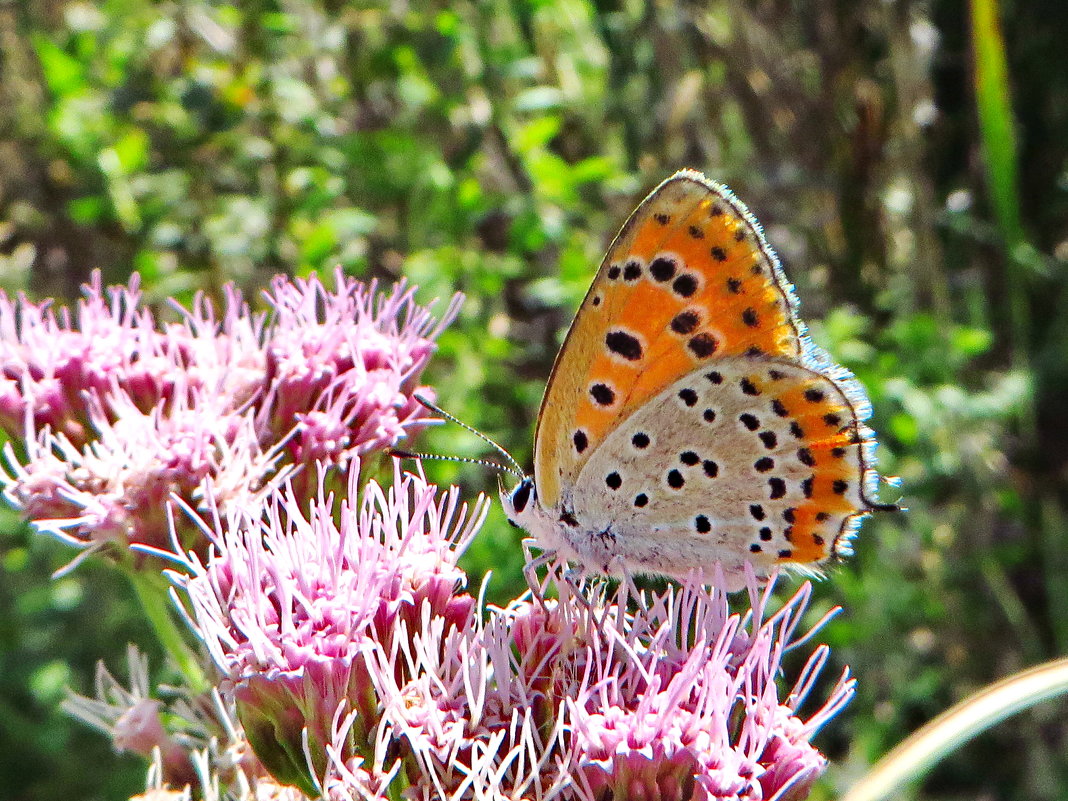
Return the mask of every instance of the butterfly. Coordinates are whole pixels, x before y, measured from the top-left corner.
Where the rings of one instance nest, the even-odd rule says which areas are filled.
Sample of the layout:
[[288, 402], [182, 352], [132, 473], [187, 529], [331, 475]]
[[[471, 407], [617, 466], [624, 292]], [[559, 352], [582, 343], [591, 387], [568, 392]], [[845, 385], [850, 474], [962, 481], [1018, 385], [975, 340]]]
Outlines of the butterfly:
[[717, 563], [730, 589], [742, 587], [747, 561], [760, 577], [780, 566], [808, 568], [847, 552], [860, 520], [870, 512], [898, 507], [875, 502], [874, 434], [864, 423], [871, 409], [861, 384], [810, 340], [796, 313], [797, 299], [756, 219], [729, 189], [692, 170], [682, 170], [663, 182], [638, 206], [613, 241], [558, 354], [540, 407], [534, 445], [534, 473], [500, 496], [509, 521], [529, 532], [538, 547], [595, 572], [657, 574], [680, 578], [696, 567], [712, 575]]

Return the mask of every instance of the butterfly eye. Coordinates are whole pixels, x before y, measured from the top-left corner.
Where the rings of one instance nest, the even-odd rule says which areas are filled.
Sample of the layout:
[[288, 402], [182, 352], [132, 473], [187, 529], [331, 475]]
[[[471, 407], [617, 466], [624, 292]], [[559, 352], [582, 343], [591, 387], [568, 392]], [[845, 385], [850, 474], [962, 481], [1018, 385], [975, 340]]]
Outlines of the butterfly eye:
[[514, 490], [510, 499], [515, 513], [518, 514], [522, 513], [529, 501], [533, 490], [533, 483], [528, 479], [524, 479], [520, 483]]

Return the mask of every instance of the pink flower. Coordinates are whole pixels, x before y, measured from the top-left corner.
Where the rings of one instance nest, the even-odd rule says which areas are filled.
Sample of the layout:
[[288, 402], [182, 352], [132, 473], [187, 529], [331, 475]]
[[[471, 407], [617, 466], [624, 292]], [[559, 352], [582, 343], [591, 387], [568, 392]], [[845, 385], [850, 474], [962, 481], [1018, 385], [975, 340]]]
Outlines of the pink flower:
[[[406, 635], [430, 620], [442, 631], [471, 627], [475, 600], [461, 591], [466, 578], [455, 562], [483, 520], [488, 503], [481, 497], [469, 511], [454, 489], [441, 495], [419, 477], [396, 475], [394, 486], [386, 491], [373, 482], [365, 486], [362, 502], [343, 503], [337, 525], [323, 496], [307, 518], [292, 490], [270, 499], [263, 516], [248, 507], [231, 507], [225, 524], [212, 534], [219, 552], [205, 564], [191, 554], [183, 565], [189, 576], [175, 574], [174, 579], [185, 588], [195, 628], [227, 680], [247, 736], [259, 758], [275, 777], [313, 794], [325, 768], [337, 716], [354, 714], [337, 758], [345, 762], [372, 749], [382, 701], [370, 677], [369, 663], [378, 663], [382, 652], [397, 657], [407, 646]], [[352, 467], [349, 498], [355, 499], [358, 466]]]
[[[727, 617], [727, 597], [694, 579], [675, 591], [669, 589], [627, 625], [605, 629], [615, 642], [617, 659], [599, 661], [570, 705], [575, 738], [573, 744], [577, 772], [593, 798], [703, 799], [804, 797], [827, 763], [809, 741], [821, 723], [849, 700], [854, 683], [844, 674], [824, 709], [808, 720], [798, 717], [797, 708], [807, 688], [798, 687], [781, 701], [775, 681], [811, 591], [808, 583], [769, 620], [761, 624], [758, 617], [771, 589], [759, 596], [753, 586], [751, 597], [757, 616], [747, 631], [737, 616]], [[827, 657], [825, 648], [816, 651], [803, 672], [810, 682]], [[692, 638], [680, 639], [679, 633], [696, 632]]]
[[27, 457], [22, 465], [9, 442], [3, 453], [12, 473], [0, 472], [6, 498], [35, 522], [37, 528], [89, 553], [113, 543], [124, 549], [131, 544], [157, 549], [169, 547], [176, 533], [184, 547], [203, 551], [207, 546], [202, 534], [188, 518], [178, 517], [176, 529], [170, 526], [169, 502], [173, 495], [199, 506], [209, 485], [216, 504], [254, 502], [278, 473], [278, 451], [264, 453], [250, 416], [213, 408], [196, 393], [183, 388], [166, 412], [158, 408], [143, 413], [125, 393], [114, 391], [102, 402], [95, 398], [87, 406], [98, 437], [79, 449], [64, 436], [45, 429], [24, 444]]
[[416, 390], [432, 396], [433, 392], [417, 381], [434, 349], [433, 341], [458, 311], [460, 298], [455, 297], [439, 321], [413, 302], [414, 290], [400, 282], [390, 294], [377, 295], [374, 282], [365, 290], [337, 273], [338, 289], [331, 293], [315, 278], [293, 282], [276, 278], [267, 297], [276, 314], [266, 342], [268, 383], [259, 414], [260, 427], [279, 441], [290, 432], [294, 419], [300, 423], [289, 445], [294, 462], [310, 465], [318, 458], [343, 466], [348, 458], [394, 445], [411, 425], [425, 419], [423, 407], [411, 397]]
[[195, 782], [194, 768], [190, 755], [174, 735], [165, 729], [161, 715], [163, 703], [149, 696], [148, 661], [131, 646], [127, 655], [131, 688], [126, 688], [100, 665], [96, 671], [96, 699], [73, 695], [63, 704], [67, 712], [110, 735], [115, 749], [120, 752], [129, 751], [148, 757], [157, 752], [160, 772], [167, 782], [179, 786]]
[[[799, 717], [798, 708], [827, 657], [826, 647], [817, 649], [802, 672], [802, 681], [782, 700], [776, 682], [783, 654], [795, 643], [795, 632], [811, 591], [808, 583], [769, 620], [761, 622], [761, 611], [770, 598], [770, 588], [759, 594], [754, 581], [749, 589], [755, 612], [748, 626], [729, 612], [727, 596], [694, 577], [679, 588], [670, 587], [636, 614], [622, 614], [616, 603], [589, 606], [562, 588], [560, 603], [524, 602], [506, 611], [493, 638], [511, 635], [516, 661], [503, 664], [504, 648], [494, 646], [497, 697], [485, 706], [483, 725], [492, 732], [518, 706], [532, 710], [532, 722], [539, 731], [565, 731], [549, 764], [564, 765], [555, 782], [592, 801], [623, 797], [635, 799], [803, 798], [827, 760], [811, 745], [810, 738], [853, 694], [853, 681], [844, 674], [827, 702], [808, 719]], [[497, 725], [485, 717], [499, 715]]]
[[134, 402], [142, 409], [154, 408], [168, 393], [173, 372], [169, 370], [172, 352], [168, 337], [158, 330], [151, 315], [140, 307], [139, 279], [134, 275], [128, 287], [102, 288], [100, 273], [96, 271], [72, 317], [69, 309], [54, 309], [50, 301], [35, 304], [22, 295], [14, 302], [0, 291], [0, 374], [6, 380], [0, 393], [0, 425], [15, 438], [46, 426], [66, 436], [75, 446], [82, 446], [91, 436], [87, 402], [91, 395], [105, 393], [118, 386], [129, 390]]
[[[66, 310], [0, 295], [0, 422], [17, 442], [4, 450], [7, 471], [0, 470], [4, 496], [46, 532], [93, 552], [108, 542], [158, 550], [169, 545], [168, 508], [172, 495], [201, 510], [209, 491], [217, 507], [252, 500], [288, 476], [305, 500], [313, 494], [317, 463], [341, 468], [354, 456], [391, 446], [425, 418], [412, 395], [439, 333], [457, 312], [460, 297], [453, 298], [440, 321], [414, 302], [414, 290], [402, 284], [384, 295], [336, 272], [336, 288], [329, 290], [315, 276], [294, 282], [278, 277], [267, 298], [274, 311], [272, 322], [250, 311], [235, 289], [227, 288], [222, 313], [200, 294], [189, 311], [176, 306], [182, 322], [164, 326], [142, 305], [136, 275], [127, 287], [103, 289], [96, 273], [74, 318]], [[186, 524], [179, 535], [184, 547], [206, 551], [200, 531]]]

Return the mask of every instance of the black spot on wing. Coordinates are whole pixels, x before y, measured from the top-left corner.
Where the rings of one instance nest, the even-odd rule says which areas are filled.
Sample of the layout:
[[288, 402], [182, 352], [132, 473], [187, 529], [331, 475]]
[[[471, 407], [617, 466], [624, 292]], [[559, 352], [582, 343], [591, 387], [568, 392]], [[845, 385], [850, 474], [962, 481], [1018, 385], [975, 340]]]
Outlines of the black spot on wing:
[[657, 281], [662, 283], [671, 280], [675, 275], [677, 270], [677, 266], [674, 260], [664, 257], [658, 257], [649, 266], [650, 275]]
[[615, 402], [616, 396], [615, 391], [607, 385], [602, 383], [595, 383], [590, 387], [589, 392], [595, 403], [600, 406], [605, 407], [610, 406]]
[[700, 317], [694, 310], [686, 310], [676, 315], [672, 320], [670, 324], [671, 330], [677, 334], [682, 335], [689, 335], [697, 328], [700, 322]]
[[636, 361], [642, 359], [643, 349], [637, 337], [623, 330], [616, 329], [608, 332], [605, 337], [606, 346], [611, 352], [629, 361]]
[[676, 278], [672, 285], [672, 289], [675, 294], [681, 297], [691, 297], [696, 293], [698, 286], [698, 282], [695, 276], [689, 273], [685, 273]]
[[703, 332], [692, 337], [687, 343], [688, 348], [696, 357], [704, 359], [709, 357], [714, 354], [719, 344], [712, 335]]

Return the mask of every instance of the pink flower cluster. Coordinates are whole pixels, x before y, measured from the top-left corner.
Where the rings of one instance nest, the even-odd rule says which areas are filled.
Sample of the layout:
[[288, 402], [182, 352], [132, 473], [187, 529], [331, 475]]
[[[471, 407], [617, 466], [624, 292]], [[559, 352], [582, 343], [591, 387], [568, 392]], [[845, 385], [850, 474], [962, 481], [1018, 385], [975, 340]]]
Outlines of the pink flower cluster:
[[[293, 281], [279, 276], [265, 295], [271, 314], [252, 313], [236, 291], [228, 288], [221, 313], [202, 295], [187, 309], [175, 306], [177, 322], [164, 325], [143, 303], [136, 275], [127, 286], [104, 289], [97, 274], [74, 312], [0, 294], [0, 427], [23, 448], [6, 447], [7, 472], [0, 472], [5, 497], [44, 530], [76, 546], [94, 549], [108, 542], [164, 547], [168, 544], [167, 500], [174, 495], [202, 508], [208, 491], [218, 505], [250, 503], [288, 475], [299, 489], [320, 463], [343, 468], [350, 458], [393, 445], [424, 418], [414, 397], [422, 371], [434, 349], [434, 339], [459, 308], [455, 297], [438, 320], [413, 301], [413, 290], [401, 284], [385, 294], [347, 278], [339, 271], [330, 290], [315, 277]], [[205, 546], [194, 526], [181, 530], [184, 547]]]
[[276, 779], [301, 787], [309, 796], [385, 799], [389, 788], [406, 787], [406, 797], [449, 799], [802, 799], [827, 763], [809, 739], [851, 697], [854, 682], [843, 674], [826, 702], [804, 719], [798, 711], [828, 655], [825, 647], [817, 648], [793, 689], [782, 699], [776, 682], [784, 653], [799, 640], [797, 629], [810, 592], [807, 584], [773, 616], [763, 619], [770, 592], [751, 587], [754, 609], [747, 622], [729, 612], [726, 594], [704, 586], [700, 577], [647, 599], [637, 612], [627, 612], [617, 598], [586, 597], [561, 580], [559, 600], [520, 599], [505, 609], [484, 609], [464, 589], [466, 578], [456, 561], [483, 521], [487, 503], [480, 497], [470, 509], [460, 504], [455, 488], [441, 494], [418, 475], [397, 474], [390, 490], [369, 482], [357, 506], [355, 472], [347, 503], [336, 512], [323, 497], [306, 514], [290, 492], [268, 499], [266, 513], [229, 520], [212, 535], [218, 550], [206, 564], [191, 556], [173, 576], [185, 591], [190, 618], [222, 672], [253, 750]]

